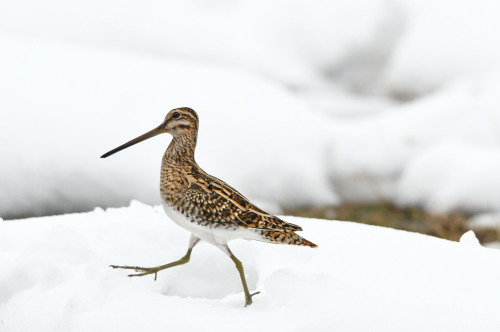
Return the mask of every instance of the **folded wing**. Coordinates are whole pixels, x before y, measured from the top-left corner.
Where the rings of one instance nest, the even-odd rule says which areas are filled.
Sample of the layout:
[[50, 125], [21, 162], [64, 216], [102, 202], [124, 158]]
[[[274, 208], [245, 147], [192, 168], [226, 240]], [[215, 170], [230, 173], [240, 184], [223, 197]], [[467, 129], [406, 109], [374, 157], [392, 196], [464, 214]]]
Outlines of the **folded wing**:
[[192, 178], [191, 184], [185, 194], [183, 207], [192, 207], [189, 213], [201, 222], [214, 223], [221, 226], [232, 227], [239, 227], [251, 229], [271, 230], [280, 232], [299, 231], [303, 230], [300, 226], [286, 222], [260, 209], [254, 205], [240, 193], [222, 181], [214, 177], [202, 174]]

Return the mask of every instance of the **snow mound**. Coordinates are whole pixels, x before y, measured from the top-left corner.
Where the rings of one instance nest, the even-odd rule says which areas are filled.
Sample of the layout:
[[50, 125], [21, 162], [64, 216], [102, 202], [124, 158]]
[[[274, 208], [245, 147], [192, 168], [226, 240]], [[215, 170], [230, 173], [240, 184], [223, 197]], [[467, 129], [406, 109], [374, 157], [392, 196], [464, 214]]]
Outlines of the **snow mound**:
[[455, 209], [464, 209], [470, 211], [476, 211], [500, 210], [500, 177], [498, 173], [500, 166], [500, 150], [496, 147], [487, 147], [453, 141], [436, 145], [420, 153], [413, 159], [405, 170], [399, 183], [399, 202], [408, 205], [417, 204], [438, 212], [448, 212]]
[[218, 1], [214, 2], [198, 1], [170, 1], [150, 0], [147, 4], [137, 1], [130, 1], [125, 4], [117, 0], [98, 1], [91, 0], [74, 4], [56, 0], [45, 1], [43, 5], [34, 0], [21, 0], [14, 2], [2, 3], [0, 13], [0, 29], [55, 39], [69, 40], [108, 47], [137, 50], [150, 53], [214, 63], [222, 63], [257, 72], [281, 81], [290, 86], [315, 86], [323, 83], [325, 72], [335, 76], [357, 76], [356, 80], [374, 71], [386, 57], [396, 35], [399, 18], [398, 11], [384, 0], [325, 1], [316, 0], [306, 3], [300, 0], [288, 1]]
[[487, 74], [471, 76], [466, 79], [458, 80], [434, 93], [403, 105], [397, 105], [381, 114], [352, 121], [336, 121], [332, 126], [330, 151], [327, 168], [334, 186], [341, 199], [358, 200], [382, 199], [407, 204], [420, 204], [431, 209], [446, 211], [457, 208], [474, 212], [500, 208], [498, 191], [500, 180], [498, 171], [500, 159], [498, 152], [500, 144], [500, 115], [497, 96], [500, 85], [500, 71], [496, 69]]
[[[159, 204], [158, 186], [161, 157], [169, 142], [169, 135], [153, 139], [105, 160], [98, 158], [105, 152], [157, 126], [171, 108], [189, 106], [196, 110], [200, 117], [200, 130], [196, 158], [202, 168], [232, 185], [249, 197], [283, 205], [306, 204], [331, 204], [336, 202], [336, 197], [327, 180], [323, 160], [327, 118], [311, 111], [310, 107], [282, 87], [265, 79], [228, 67], [172, 60], [142, 54], [108, 51], [70, 44], [52, 43], [0, 33], [3, 50], [0, 54], [0, 95], [0, 109], [4, 111], [0, 140], [13, 143], [0, 145], [0, 154], [9, 156], [0, 164], [0, 216], [44, 214], [89, 210], [97, 206], [123, 206], [133, 198]], [[306, 124], [313, 125], [315, 130], [303, 133]]]
[[431, 0], [413, 1], [399, 1], [401, 9], [405, 16], [403, 31], [393, 49], [384, 72], [384, 79], [387, 89], [395, 94], [405, 96], [415, 96], [439, 88], [449, 82], [461, 77], [482, 72], [499, 65], [500, 51], [500, 44], [497, 37], [500, 32], [500, 3], [495, 0], [480, 0], [472, 2], [467, 0], [445, 0], [436, 2]]
[[214, 331], [296, 330], [445, 331], [493, 331], [498, 325], [500, 285], [499, 251], [476, 246], [470, 246], [412, 233], [345, 222], [283, 217], [287, 221], [299, 224], [306, 230], [302, 234], [320, 246], [316, 249], [242, 241], [233, 241], [230, 245], [234, 253], [244, 264], [250, 289], [262, 291], [251, 307], [244, 308], [243, 294], [237, 272], [230, 260], [216, 248], [203, 243], [196, 247], [189, 264], [161, 272], [156, 283], [152, 277], [126, 278], [126, 272], [109, 269], [109, 264], [123, 264], [155, 266], [181, 257], [186, 250], [189, 234], [168, 220], [161, 209], [133, 202], [129, 208], [100, 210], [87, 213], [0, 222], [0, 262], [3, 272], [0, 276], [0, 325], [3, 332], [52, 331], [159, 331], [163, 330]]
[[[0, 164], [0, 216], [7, 218], [89, 210], [97, 206], [121, 206], [136, 198], [151, 204], [158, 204], [159, 159], [169, 140], [157, 138], [104, 161], [97, 159], [102, 153], [156, 126], [170, 107], [189, 106], [200, 112], [201, 128], [197, 159], [202, 167], [267, 206], [332, 205], [342, 199], [356, 201], [385, 200], [443, 211], [457, 208], [474, 212], [500, 210], [497, 175], [500, 122], [498, 95], [500, 84], [499, 2], [495, 0], [468, 0], [418, 1], [405, 0], [301, 1], [173, 1], [121, 2], [117, 0], [77, 2], [20, 0], [0, 2], [0, 105], [2, 120], [0, 154], [7, 157]], [[419, 97], [402, 105], [391, 97]]]
[[481, 213], [474, 216], [470, 218], [468, 222], [470, 227], [475, 229], [488, 228], [500, 228], [500, 213], [496, 212], [497, 213]]
[[480, 243], [475, 234], [474, 232], [475, 231], [469, 230], [460, 237], [459, 243], [469, 246], [478, 247], [480, 246]]

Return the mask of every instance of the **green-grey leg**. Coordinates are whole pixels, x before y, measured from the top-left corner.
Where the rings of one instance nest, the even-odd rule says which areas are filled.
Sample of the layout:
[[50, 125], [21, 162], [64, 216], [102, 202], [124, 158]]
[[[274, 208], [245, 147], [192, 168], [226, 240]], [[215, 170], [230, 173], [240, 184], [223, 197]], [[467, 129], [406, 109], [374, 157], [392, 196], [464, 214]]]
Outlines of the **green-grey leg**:
[[163, 265], [155, 267], [151, 267], [125, 266], [111, 265], [110, 267], [114, 268], [125, 269], [131, 269], [142, 273], [131, 274], [127, 276], [132, 277], [136, 277], [148, 275], [154, 273], [155, 277], [154, 280], [156, 281], [157, 277], [157, 273], [162, 270], [170, 268], [176, 266], [185, 264], [189, 262], [192, 250], [197, 243], [199, 242], [199, 238], [193, 235], [191, 235], [189, 246], [187, 253], [180, 259], [176, 261]]
[[236, 267], [239, 273], [243, 287], [245, 294], [245, 303], [246, 301], [245, 307], [252, 304], [253, 303], [252, 298], [255, 295], [259, 294], [261, 292], [257, 292], [250, 294], [247, 284], [242, 263], [236, 258], [227, 245], [225, 245], [223, 249], [229, 256], [235, 264]]

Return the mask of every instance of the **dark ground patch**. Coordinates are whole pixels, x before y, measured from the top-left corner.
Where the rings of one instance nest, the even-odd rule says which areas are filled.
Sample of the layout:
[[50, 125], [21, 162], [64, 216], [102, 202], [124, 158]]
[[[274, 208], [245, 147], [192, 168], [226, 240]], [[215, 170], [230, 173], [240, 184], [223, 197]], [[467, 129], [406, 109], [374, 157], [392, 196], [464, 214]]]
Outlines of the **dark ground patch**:
[[[365, 224], [381, 226], [421, 233], [455, 241], [459, 240], [462, 235], [467, 231], [471, 229], [468, 224], [468, 219], [470, 216], [462, 212], [458, 211], [447, 214], [442, 214], [430, 213], [418, 207], [399, 207], [387, 202], [379, 203], [343, 203], [336, 207], [305, 207], [285, 209], [284, 213], [290, 215], [305, 217], [352, 221]], [[500, 241], [500, 229], [490, 228], [483, 228], [479, 229], [473, 229], [477, 237], [482, 244], [496, 241]]]

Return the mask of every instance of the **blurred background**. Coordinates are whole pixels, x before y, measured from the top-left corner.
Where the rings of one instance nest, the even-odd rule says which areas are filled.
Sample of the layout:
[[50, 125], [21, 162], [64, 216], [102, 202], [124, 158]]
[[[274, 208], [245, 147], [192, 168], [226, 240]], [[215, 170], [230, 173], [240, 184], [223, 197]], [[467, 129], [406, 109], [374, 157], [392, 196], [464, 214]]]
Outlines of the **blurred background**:
[[88, 211], [97, 208], [127, 206], [133, 198], [149, 204], [159, 204], [159, 174], [161, 157], [171, 137], [164, 134], [105, 160], [99, 155], [157, 126], [170, 109], [187, 105], [198, 112], [201, 124], [196, 158], [202, 168], [232, 185], [269, 212], [354, 221], [405, 229], [457, 240], [467, 229], [474, 229], [481, 242], [498, 248], [500, 235], [500, 2], [493, 0], [359, 0], [307, 1], [193, 0], [187, 1], [133, 0], [44, 1], [0, 1], [0, 218], [9, 219]]

